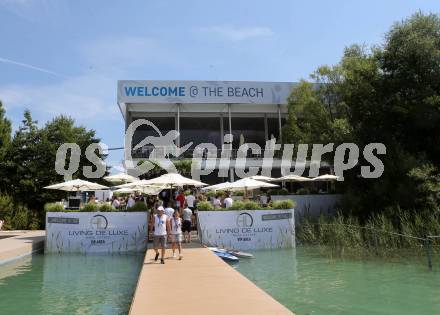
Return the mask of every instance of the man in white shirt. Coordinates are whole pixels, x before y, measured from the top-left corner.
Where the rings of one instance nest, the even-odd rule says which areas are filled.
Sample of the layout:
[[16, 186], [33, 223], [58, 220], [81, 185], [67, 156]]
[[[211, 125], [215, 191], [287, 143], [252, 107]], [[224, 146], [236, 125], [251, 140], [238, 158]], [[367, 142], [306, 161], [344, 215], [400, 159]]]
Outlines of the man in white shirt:
[[166, 244], [166, 238], [170, 231], [170, 222], [167, 217], [164, 213], [164, 209], [161, 205], [157, 209], [157, 214], [155, 214], [153, 219], [150, 223], [150, 230], [154, 225], [153, 240], [153, 244], [154, 250], [156, 254], [154, 260], [157, 261], [159, 257], [159, 245], [161, 249], [161, 264], [165, 264], [164, 259]]
[[135, 201], [132, 195], [130, 195], [129, 199], [128, 199], [126, 207], [127, 209], [133, 207], [135, 205]]
[[168, 219], [172, 218], [175, 210], [171, 207], [167, 206], [166, 207], [164, 210], [165, 215], [169, 218]]
[[225, 208], [227, 208], [231, 207], [233, 203], [233, 199], [231, 198], [229, 194], [228, 194], [226, 198], [225, 197], [224, 202]]
[[191, 240], [192, 218], [193, 214], [192, 210], [187, 206], [183, 211], [182, 217], [183, 221], [182, 226], [182, 230], [184, 237], [184, 243], [189, 243], [192, 241]]
[[194, 203], [196, 198], [195, 197], [192, 192], [185, 198], [188, 208], [191, 208], [189, 209], [194, 210]]

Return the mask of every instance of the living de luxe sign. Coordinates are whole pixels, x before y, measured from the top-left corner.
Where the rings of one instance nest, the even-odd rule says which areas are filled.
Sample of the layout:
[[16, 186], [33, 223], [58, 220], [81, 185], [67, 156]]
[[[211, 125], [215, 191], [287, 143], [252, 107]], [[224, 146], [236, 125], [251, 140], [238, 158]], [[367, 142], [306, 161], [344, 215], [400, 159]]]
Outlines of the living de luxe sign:
[[55, 253], [77, 252], [82, 253], [90, 253], [94, 252], [109, 253], [134, 252], [146, 250], [147, 222], [147, 212], [129, 212], [125, 213], [111, 212], [48, 212], [46, 215], [46, 241], [45, 248], [46, 252]]
[[198, 103], [245, 104], [286, 104], [289, 95], [294, 84], [287, 82], [259, 82], [237, 81], [148, 81], [127, 80], [123, 81], [118, 81], [118, 103]]
[[209, 246], [223, 247], [247, 250], [252, 249], [285, 248], [295, 247], [295, 235], [294, 212], [293, 208], [286, 210], [265, 210], [221, 211], [202, 211], [198, 213], [202, 242]]

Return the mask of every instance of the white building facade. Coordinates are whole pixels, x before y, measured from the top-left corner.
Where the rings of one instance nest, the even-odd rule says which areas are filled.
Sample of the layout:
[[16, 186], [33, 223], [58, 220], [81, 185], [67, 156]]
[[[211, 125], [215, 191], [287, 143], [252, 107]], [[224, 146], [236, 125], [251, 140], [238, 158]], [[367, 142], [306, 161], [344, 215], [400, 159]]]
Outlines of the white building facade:
[[[242, 142], [259, 144], [264, 151], [266, 140], [276, 138], [279, 143], [282, 136], [281, 129], [287, 115], [287, 99], [295, 83], [288, 82], [207, 81], [150, 81], [124, 80], [118, 82], [118, 105], [125, 122], [126, 129], [136, 119], [146, 119], [154, 123], [163, 135], [172, 130], [177, 130], [181, 136], [175, 139], [175, 143], [179, 148], [190, 142], [194, 144], [179, 158], [191, 158], [194, 147], [201, 143], [213, 143], [221, 151], [225, 134], [233, 134], [232, 149], [237, 150]], [[133, 138], [132, 147], [149, 136], [158, 136], [156, 131], [148, 126], [141, 126], [136, 131]], [[220, 179], [216, 173], [203, 180], [209, 183], [214, 183], [234, 179], [233, 165], [235, 156], [233, 152], [229, 178]], [[150, 157], [151, 147], [146, 146], [132, 152], [132, 158], [142, 160]], [[251, 165], [261, 165], [263, 151], [262, 155], [249, 155]], [[276, 162], [272, 176], [279, 176], [280, 172]]]

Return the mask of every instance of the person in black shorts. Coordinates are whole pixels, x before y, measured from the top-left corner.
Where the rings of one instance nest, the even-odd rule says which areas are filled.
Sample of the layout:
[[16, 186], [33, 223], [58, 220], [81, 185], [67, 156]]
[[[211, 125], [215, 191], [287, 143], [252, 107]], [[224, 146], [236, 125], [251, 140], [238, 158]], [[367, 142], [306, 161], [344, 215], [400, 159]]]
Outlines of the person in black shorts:
[[186, 207], [185, 207], [182, 213], [182, 221], [183, 219], [182, 228], [182, 232], [184, 236], [184, 243], [190, 243], [191, 239], [192, 219], [193, 214], [192, 210], [188, 207], [186, 203], [185, 204]]

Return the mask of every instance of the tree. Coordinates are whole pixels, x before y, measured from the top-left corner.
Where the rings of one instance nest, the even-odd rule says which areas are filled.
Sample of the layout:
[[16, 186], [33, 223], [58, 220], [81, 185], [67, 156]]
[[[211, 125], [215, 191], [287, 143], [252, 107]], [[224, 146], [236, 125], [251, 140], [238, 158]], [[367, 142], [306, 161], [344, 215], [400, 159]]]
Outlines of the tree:
[[63, 116], [57, 117], [45, 124], [44, 128], [39, 128], [36, 121], [33, 120], [30, 111], [25, 110], [23, 123], [16, 132], [5, 154], [4, 165], [3, 169], [6, 175], [4, 180], [2, 189], [13, 197], [16, 201], [25, 205], [33, 211], [39, 214], [41, 220], [44, 214], [43, 209], [43, 205], [48, 202], [66, 197], [66, 193], [49, 190], [46, 190], [42, 187], [58, 182], [63, 181], [63, 176], [56, 173], [55, 168], [56, 153], [59, 146], [64, 143], [77, 143], [81, 149], [80, 167], [73, 177], [78, 178], [83, 178], [82, 171], [84, 166], [88, 165], [93, 166], [85, 157], [85, 151], [88, 145], [92, 143], [97, 143], [100, 141], [95, 136], [95, 131], [87, 129], [81, 126], [76, 126], [73, 119]]
[[[368, 216], [371, 212], [397, 208], [408, 210], [438, 210], [437, 188], [440, 160], [440, 67], [440, 19], [438, 15], [418, 13], [394, 25], [386, 35], [384, 44], [367, 50], [364, 46], [354, 45], [346, 48], [340, 63], [331, 67], [325, 66], [320, 68], [311, 76], [315, 83], [303, 82], [294, 89], [289, 99], [289, 115], [285, 129], [286, 139], [296, 142], [303, 141], [310, 143], [314, 141], [333, 142], [352, 140], [361, 148], [367, 143], [380, 142], [386, 144], [387, 154], [381, 157], [385, 167], [385, 173], [378, 179], [364, 179], [357, 177], [360, 173], [359, 166], [345, 174], [346, 208], [351, 211], [357, 210], [360, 216]], [[360, 159], [360, 164], [365, 162]]]
[[11, 123], [5, 116], [5, 110], [4, 110], [2, 102], [0, 100], [0, 154], [10, 142], [11, 134]]

